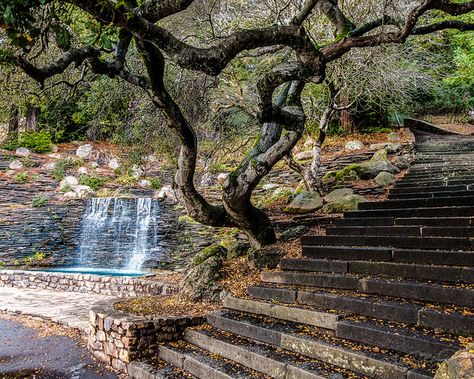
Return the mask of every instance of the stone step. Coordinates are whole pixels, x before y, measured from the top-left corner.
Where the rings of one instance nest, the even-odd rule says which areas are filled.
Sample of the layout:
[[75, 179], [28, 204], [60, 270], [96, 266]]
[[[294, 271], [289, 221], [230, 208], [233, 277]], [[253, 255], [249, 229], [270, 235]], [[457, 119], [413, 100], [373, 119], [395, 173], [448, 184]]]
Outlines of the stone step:
[[341, 235], [345, 236], [352, 235], [387, 236], [406, 236], [427, 237], [431, 236], [462, 237], [474, 237], [474, 227], [466, 226], [445, 226], [441, 227], [433, 226], [401, 226], [396, 225], [392, 226], [373, 226], [369, 228], [366, 226], [339, 226], [326, 228], [326, 235]]
[[305, 324], [327, 329], [336, 330], [336, 324], [340, 317], [339, 315], [332, 313], [314, 311], [302, 308], [286, 306], [270, 303], [257, 301], [249, 299], [243, 299], [230, 296], [224, 300], [224, 307], [230, 309], [243, 312], [267, 316], [283, 320]]
[[391, 278], [374, 278], [348, 274], [344, 275], [335, 273], [308, 273], [293, 271], [276, 271], [272, 272], [261, 272], [261, 280], [264, 282], [285, 285], [290, 285], [351, 290], [355, 290], [365, 293], [381, 295], [393, 297], [411, 299], [425, 302], [435, 302], [445, 304], [455, 304], [461, 306], [474, 306], [474, 292], [472, 289], [458, 286], [451, 286], [412, 280]]
[[434, 173], [431, 175], [426, 174], [421, 175], [409, 174], [406, 175], [397, 182], [397, 184], [417, 184], [427, 182], [441, 182], [444, 184], [452, 180], [466, 180], [474, 181], [474, 176], [472, 173], [464, 172], [459, 172], [455, 173], [447, 173], [442, 175], [438, 173]]
[[267, 319], [263, 320], [248, 314], [228, 312], [222, 312], [218, 314], [211, 314], [207, 316], [208, 323], [214, 328], [255, 340], [310, 357], [337, 366], [366, 375], [372, 378], [388, 379], [407, 378], [409, 368], [400, 363], [400, 357], [395, 354], [376, 354], [366, 347], [362, 345], [344, 343], [344, 340], [337, 339], [317, 333], [307, 334], [301, 325], [289, 323], [282, 323], [275, 319]]
[[356, 227], [371, 226], [406, 226], [410, 225], [421, 226], [431, 226], [435, 227], [441, 225], [448, 227], [474, 226], [474, 217], [449, 217], [411, 218], [375, 217], [377, 218], [347, 218], [335, 219], [332, 224], [332, 227], [347, 227], [352, 226]]
[[452, 168], [448, 167], [442, 168], [441, 167], [434, 171], [432, 169], [428, 170], [417, 170], [416, 165], [412, 165], [405, 174], [402, 179], [415, 177], [419, 178], [426, 177], [434, 177], [439, 176], [441, 177], [453, 175], [459, 175], [459, 176], [472, 174], [472, 166], [456, 168]]
[[370, 261], [390, 261], [408, 263], [416, 263], [442, 265], [467, 266], [474, 266], [474, 254], [470, 252], [443, 250], [432, 250], [422, 249], [418, 250], [383, 247], [358, 247], [336, 246], [302, 246], [302, 255], [309, 258], [324, 259], [359, 260]]
[[326, 310], [345, 314], [360, 315], [374, 319], [399, 322], [411, 325], [417, 325], [423, 327], [470, 335], [474, 332], [474, 316], [470, 314], [469, 309], [453, 310], [451, 306], [447, 304], [447, 308], [427, 306], [423, 303], [408, 303], [402, 299], [363, 294], [351, 291], [334, 291], [326, 289], [312, 290], [308, 288], [299, 289], [294, 287], [290, 288], [281, 288], [262, 283], [257, 286], [252, 286], [247, 289], [248, 294], [254, 298], [276, 302], [312, 306], [319, 310]]
[[396, 188], [415, 188], [424, 189], [436, 187], [442, 187], [459, 185], [463, 185], [470, 186], [474, 184], [474, 180], [470, 179], [450, 179], [448, 180], [430, 180], [414, 182], [408, 182], [406, 183], [402, 180], [395, 183], [393, 187]]
[[353, 246], [384, 247], [412, 248], [421, 249], [434, 249], [472, 251], [474, 246], [474, 240], [466, 238], [442, 237], [421, 237], [379, 236], [368, 236], [364, 235], [358, 236], [339, 236], [330, 235], [326, 236], [301, 236], [301, 244], [304, 246], [318, 245], [317, 246]]
[[424, 207], [422, 208], [431, 207], [462, 206], [474, 206], [474, 196], [459, 196], [457, 197], [422, 198], [418, 198], [397, 200], [388, 200], [381, 202], [364, 202], [359, 204], [358, 208], [359, 210], [382, 209], [396, 209], [407, 208]]
[[199, 330], [187, 329], [184, 336], [185, 340], [194, 345], [213, 353], [270, 376], [271, 378], [284, 379], [325, 379], [333, 377], [342, 379], [345, 378], [361, 378], [361, 376], [353, 372], [345, 372], [340, 368], [299, 354], [293, 353], [244, 337], [235, 334], [231, 334], [212, 328]]
[[474, 206], [449, 206], [441, 208], [429, 207], [425, 208], [421, 207], [413, 208], [385, 209], [360, 210], [356, 211], [345, 212], [344, 216], [349, 218], [372, 217], [389, 217], [406, 218], [419, 217], [423, 218], [430, 217], [470, 217], [474, 216]]
[[211, 378], [216, 379], [266, 378], [266, 376], [232, 361], [211, 354], [205, 350], [193, 345], [181, 341], [172, 345], [164, 345], [159, 347], [158, 352], [158, 357], [163, 360], [176, 367], [189, 373], [195, 377], [201, 379], [207, 379]]
[[428, 198], [451, 197], [474, 197], [474, 190], [469, 191], [457, 191], [451, 192], [450, 191], [444, 192], [421, 192], [399, 193], [400, 194], [394, 193], [389, 193], [388, 198], [389, 200], [396, 199], [403, 199], [424, 198]]
[[444, 282], [463, 283], [474, 283], [474, 267], [459, 267], [409, 264], [386, 262], [351, 261], [339, 260], [317, 259], [293, 258], [285, 258], [280, 261], [280, 266], [281, 270], [316, 272], [341, 273], [347, 273], [369, 275], [376, 275], [392, 277], [411, 278]]
[[461, 346], [453, 341], [448, 342], [444, 341], [445, 337], [437, 337], [411, 329], [382, 324], [368, 321], [342, 321], [337, 324], [336, 335], [337, 337], [387, 349], [394, 350], [403, 353], [407, 353], [439, 361], [445, 360], [450, 357], [457, 351], [461, 349]]
[[416, 189], [410, 188], [391, 188], [389, 194], [394, 195], [409, 193], [415, 193], [436, 192], [434, 193], [443, 192], [449, 192], [468, 191], [468, 189], [472, 189], [472, 186], [466, 185], [449, 185], [447, 186], [439, 186], [428, 188], [430, 189], [424, 188], [420, 188]]
[[185, 372], [170, 364], [160, 359], [156, 358], [157, 359], [151, 359], [140, 361], [135, 360], [131, 362], [128, 366], [128, 378], [135, 379], [186, 379], [195, 378], [189, 374], [190, 373]]

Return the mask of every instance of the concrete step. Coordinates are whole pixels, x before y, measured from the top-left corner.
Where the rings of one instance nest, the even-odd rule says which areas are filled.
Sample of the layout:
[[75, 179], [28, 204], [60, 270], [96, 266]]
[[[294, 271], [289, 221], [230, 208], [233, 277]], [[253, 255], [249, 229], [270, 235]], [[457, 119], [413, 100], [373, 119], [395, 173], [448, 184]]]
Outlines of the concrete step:
[[261, 272], [261, 281], [275, 284], [340, 289], [355, 290], [366, 293], [401, 298], [411, 299], [425, 302], [434, 302], [444, 304], [455, 304], [461, 306], [474, 306], [474, 292], [472, 289], [459, 286], [451, 286], [412, 280], [392, 278], [381, 278], [365, 277], [361, 275], [322, 273], [309, 273], [294, 271], [276, 271], [272, 272]]
[[251, 315], [231, 312], [223, 312], [208, 315], [207, 320], [212, 327], [247, 338], [255, 340], [306, 356], [375, 378], [387, 379], [406, 378], [410, 369], [400, 362], [400, 356], [375, 353], [363, 345], [348, 344], [341, 340], [316, 333], [308, 334], [301, 325], [289, 323], [282, 323], [274, 319], [260, 319]]
[[474, 253], [467, 251], [467, 252], [451, 250], [406, 249], [386, 247], [359, 247], [337, 246], [306, 246], [302, 245], [302, 253], [304, 257], [319, 259], [359, 260], [368, 261], [391, 261], [395, 262], [412, 263], [433, 264], [437, 265], [474, 266]]
[[224, 307], [230, 309], [243, 312], [267, 316], [283, 320], [305, 324], [327, 329], [336, 330], [336, 324], [340, 317], [339, 315], [332, 313], [314, 311], [302, 308], [286, 306], [282, 306], [277, 304], [258, 301], [247, 299], [243, 299], [230, 296], [224, 300]]
[[425, 189], [436, 187], [442, 187], [460, 185], [465, 185], [469, 187], [474, 184], [474, 180], [470, 179], [450, 179], [446, 180], [429, 180], [414, 182], [409, 182], [409, 181], [405, 183], [403, 180], [399, 181], [394, 184], [394, 188], [411, 188], [415, 189], [416, 188]]
[[465, 283], [474, 283], [474, 267], [461, 267], [409, 264], [388, 262], [377, 262], [345, 260], [312, 259], [300, 258], [283, 258], [280, 263], [281, 270], [315, 272], [340, 273], [347, 273], [369, 275], [375, 275], [404, 278], [412, 278], [426, 280], [432, 280], [442, 282]]
[[210, 378], [221, 379], [266, 378], [266, 376], [232, 361], [212, 354], [194, 345], [183, 342], [176, 343], [178, 344], [160, 346], [158, 350], [158, 357], [180, 369], [185, 371], [197, 378], [202, 379], [208, 379]]
[[467, 191], [472, 189], [472, 186], [468, 185], [449, 185], [447, 186], [440, 186], [432, 187], [428, 189], [426, 188], [422, 188], [414, 189], [410, 187], [406, 188], [394, 188], [396, 187], [391, 188], [389, 194], [394, 195], [409, 193], [417, 193], [434, 192], [438, 193], [439, 192], [448, 192]]
[[251, 339], [212, 328], [198, 330], [187, 329], [184, 337], [187, 342], [206, 350], [212, 353], [234, 361], [240, 364], [262, 373], [268, 375], [272, 378], [283, 379], [297, 379], [358, 378], [363, 377], [351, 371], [347, 372], [339, 367], [307, 357], [303, 355], [289, 352]]
[[441, 192], [419, 192], [403, 193], [399, 194], [395, 193], [389, 193], [388, 198], [389, 200], [396, 199], [403, 199], [424, 198], [428, 198], [451, 197], [474, 197], [474, 191], [472, 190], [470, 191], [457, 191], [451, 192], [453, 191]]
[[460, 250], [463, 251], [472, 251], [474, 247], [474, 241], [468, 238], [426, 237], [373, 236], [368, 236], [364, 235], [358, 236], [339, 236], [330, 235], [326, 236], [301, 236], [301, 244], [304, 246], [318, 245], [316, 246], [356, 246], [379, 247], [393, 247], [404, 248], [427, 249]]
[[347, 218], [335, 219], [332, 224], [333, 227], [361, 226], [397, 226], [408, 225], [431, 226], [451, 226], [455, 227], [466, 226], [474, 226], [474, 217], [448, 217], [410, 218], [379, 217], [378, 217], [374, 218]]
[[406, 218], [419, 217], [423, 218], [430, 217], [470, 217], [474, 216], [474, 206], [448, 206], [443, 208], [430, 207], [422, 208], [424, 207], [391, 209], [382, 209], [364, 210], [345, 212], [344, 215], [349, 218], [372, 217], [387, 217]]
[[360, 203], [358, 207], [359, 210], [382, 209], [396, 209], [407, 208], [424, 207], [422, 208], [431, 207], [463, 206], [474, 206], [474, 196], [458, 196], [456, 197], [421, 198], [419, 198], [396, 200], [388, 200], [381, 202], [368, 202]]
[[139, 361], [132, 361], [128, 366], [128, 378], [135, 379], [189, 379], [194, 377], [188, 373], [158, 358]]
[[461, 349], [461, 346], [453, 340], [448, 342], [446, 337], [436, 337], [427, 333], [423, 334], [413, 328], [409, 329], [400, 327], [367, 321], [342, 321], [337, 324], [336, 335], [337, 337], [383, 348], [390, 349], [403, 353], [407, 353], [435, 360], [441, 361], [450, 357], [457, 351]]
[[474, 227], [468, 226], [415, 226], [417, 225], [409, 226], [404, 225], [402, 226], [395, 225], [393, 226], [372, 226], [369, 228], [366, 226], [339, 226], [326, 228], [326, 235], [344, 235], [342, 236], [357, 235], [384, 236], [404, 236], [427, 237], [435, 237], [439, 236], [454, 237], [474, 237]]
[[474, 316], [470, 314], [469, 308], [461, 308], [457, 310], [453, 310], [451, 305], [436, 308], [417, 302], [407, 302], [401, 299], [364, 294], [352, 291], [336, 291], [320, 289], [314, 290], [307, 288], [300, 289], [295, 287], [284, 288], [262, 283], [257, 286], [250, 286], [247, 291], [253, 298], [271, 301], [275, 302], [313, 306], [318, 310], [326, 310], [346, 315], [361, 315], [373, 319], [399, 322], [411, 325], [417, 325], [423, 327], [468, 335], [474, 334]]

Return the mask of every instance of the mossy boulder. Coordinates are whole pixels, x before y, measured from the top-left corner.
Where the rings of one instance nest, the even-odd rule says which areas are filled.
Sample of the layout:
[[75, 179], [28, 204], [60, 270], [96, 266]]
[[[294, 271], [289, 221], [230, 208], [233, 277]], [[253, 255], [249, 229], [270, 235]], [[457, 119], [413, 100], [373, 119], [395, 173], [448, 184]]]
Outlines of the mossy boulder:
[[308, 232], [309, 228], [304, 225], [301, 225], [297, 226], [288, 228], [281, 233], [280, 238], [281, 240], [286, 241], [293, 240]]
[[377, 151], [376, 151], [373, 156], [372, 155], [371, 161], [386, 161], [388, 158], [388, 154], [386, 149], [381, 149]]
[[281, 259], [285, 255], [285, 251], [281, 249], [269, 247], [250, 251], [247, 258], [247, 262], [248, 266], [252, 269], [262, 270], [269, 269], [273, 269], [277, 267]]
[[364, 172], [361, 164], [351, 164], [346, 166], [342, 169], [337, 171], [330, 171], [325, 174], [322, 178], [323, 182], [337, 181], [341, 181], [356, 180], [360, 179]]
[[201, 264], [208, 260], [210, 257], [214, 257], [218, 259], [225, 259], [227, 255], [227, 249], [225, 248], [221, 245], [213, 245], [207, 247], [203, 249], [195, 255], [192, 262], [193, 266], [196, 266]]
[[266, 207], [278, 201], [284, 201], [285, 203], [289, 203], [288, 202], [294, 194], [294, 192], [293, 188], [289, 187], [279, 187], [274, 190], [269, 196], [267, 195], [262, 196], [259, 200], [258, 205], [260, 207]]
[[439, 365], [438, 369], [435, 374], [434, 379], [470, 379], [474, 378], [474, 344], [469, 344], [465, 350], [461, 350], [457, 352], [450, 358]]
[[359, 203], [368, 201], [365, 198], [359, 195], [353, 195], [348, 195], [340, 198], [335, 201], [326, 204], [322, 207], [321, 211], [325, 213], [341, 213], [350, 211], [357, 210]]
[[329, 202], [333, 202], [338, 200], [343, 197], [348, 196], [353, 194], [353, 190], [349, 188], [340, 188], [332, 191], [327, 195], [324, 198], [325, 201], [329, 203]]
[[361, 163], [351, 164], [338, 171], [328, 171], [323, 178], [323, 182], [340, 181], [346, 181], [362, 179], [363, 180], [369, 180], [375, 178], [380, 172], [385, 171], [391, 173], [398, 173], [400, 170], [387, 160], [383, 159], [384, 160], [375, 160], [365, 161]]
[[319, 193], [311, 191], [303, 191], [297, 195], [289, 205], [285, 208], [285, 212], [297, 214], [302, 213], [306, 213], [314, 211], [322, 207], [323, 203], [323, 200]]
[[224, 295], [224, 290], [217, 282], [221, 277], [221, 271], [223, 263], [223, 259], [215, 256], [211, 256], [202, 263], [189, 269], [186, 274], [181, 283], [180, 292], [183, 296], [193, 301], [220, 301]]
[[227, 250], [227, 259], [231, 259], [244, 256], [249, 252], [250, 248], [250, 244], [242, 242], [235, 242], [230, 245]]
[[403, 155], [394, 157], [393, 159], [393, 163], [397, 168], [401, 169], [405, 169], [409, 167], [410, 166], [411, 158], [409, 154], [405, 154]]
[[394, 183], [395, 182], [395, 178], [393, 174], [386, 172], [380, 172], [374, 179], [374, 181], [377, 185], [381, 187], [385, 187]]

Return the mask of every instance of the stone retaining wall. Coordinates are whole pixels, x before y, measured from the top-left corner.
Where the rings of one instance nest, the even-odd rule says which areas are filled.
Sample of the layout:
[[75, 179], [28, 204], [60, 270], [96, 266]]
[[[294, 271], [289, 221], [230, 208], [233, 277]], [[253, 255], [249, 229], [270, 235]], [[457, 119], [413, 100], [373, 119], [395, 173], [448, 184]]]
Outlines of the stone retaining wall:
[[190, 317], [186, 316], [178, 317], [156, 318], [132, 315], [115, 309], [113, 304], [119, 300], [115, 299], [97, 303], [92, 306], [90, 312], [90, 330], [88, 340], [88, 348], [95, 357], [116, 369], [127, 374], [129, 365], [132, 361], [149, 358], [156, 355], [159, 343], [180, 340], [186, 327], [198, 325], [204, 322], [204, 317]]
[[2, 270], [0, 273], [0, 287], [7, 286], [9, 287], [54, 290], [87, 293], [89, 292], [108, 296], [127, 297], [131, 297], [149, 295], [169, 295], [177, 292], [177, 286], [171, 284], [145, 278], [129, 277], [115, 277], [85, 274], [74, 274], [68, 273], [46, 272], [23, 271], [17, 270]]

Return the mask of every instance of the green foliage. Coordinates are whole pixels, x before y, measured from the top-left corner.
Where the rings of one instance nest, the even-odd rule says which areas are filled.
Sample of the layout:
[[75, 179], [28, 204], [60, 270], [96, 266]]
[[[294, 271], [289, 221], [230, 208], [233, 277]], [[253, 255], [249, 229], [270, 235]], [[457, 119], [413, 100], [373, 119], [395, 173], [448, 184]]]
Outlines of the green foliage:
[[47, 205], [49, 201], [48, 197], [42, 196], [38, 197], [35, 197], [32, 201], [32, 206], [35, 207], [43, 207]]
[[70, 158], [65, 158], [67, 159], [62, 159], [55, 162], [54, 169], [52, 173], [55, 180], [59, 181], [63, 179], [66, 174], [67, 170], [75, 166], [72, 159]]
[[122, 173], [116, 180], [117, 183], [125, 187], [130, 187], [136, 184], [137, 182], [137, 178], [132, 175], [129, 171], [126, 171]]
[[227, 254], [227, 250], [221, 245], [213, 245], [202, 249], [198, 254], [197, 253], [193, 259], [192, 264], [195, 266], [199, 265], [205, 262], [208, 258], [213, 257], [220, 258], [218, 259], [223, 259], [225, 258]]
[[363, 175], [363, 169], [360, 164], [349, 164], [342, 169], [338, 171], [330, 171], [324, 175], [325, 176], [321, 179], [325, 182], [333, 180], [338, 181], [346, 180], [351, 179], [356, 179]]
[[19, 147], [18, 140], [18, 139], [13, 137], [9, 137], [2, 143], [1, 148], [6, 150], [10, 150], [10, 151], [14, 150]]
[[154, 177], [155, 178], [151, 178], [147, 179], [149, 180], [151, 184], [151, 188], [156, 189], [160, 189], [162, 185], [161, 186], [161, 182], [160, 178]]
[[26, 172], [22, 172], [20, 173], [16, 174], [14, 178], [15, 182], [20, 183], [22, 184], [27, 182], [30, 178], [28, 173]]
[[46, 131], [40, 131], [38, 132], [26, 132], [20, 134], [19, 139], [18, 145], [24, 147], [28, 148], [35, 152], [39, 153], [43, 153], [50, 152], [51, 150], [52, 141], [50, 133]]
[[88, 186], [95, 191], [96, 191], [102, 187], [103, 187], [106, 182], [107, 182], [107, 178], [106, 177], [91, 175], [82, 174], [84, 175], [81, 175], [79, 180], [79, 184]]
[[363, 134], [382, 133], [387, 133], [392, 131], [392, 129], [387, 127], [379, 126], [362, 126], [359, 130], [360, 133]]
[[47, 256], [47, 255], [45, 252], [37, 251], [31, 255], [24, 258], [23, 259], [23, 263], [29, 265], [38, 264], [45, 260]]

